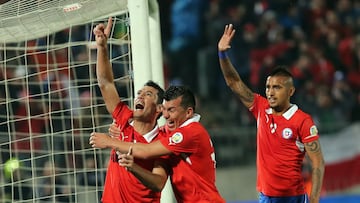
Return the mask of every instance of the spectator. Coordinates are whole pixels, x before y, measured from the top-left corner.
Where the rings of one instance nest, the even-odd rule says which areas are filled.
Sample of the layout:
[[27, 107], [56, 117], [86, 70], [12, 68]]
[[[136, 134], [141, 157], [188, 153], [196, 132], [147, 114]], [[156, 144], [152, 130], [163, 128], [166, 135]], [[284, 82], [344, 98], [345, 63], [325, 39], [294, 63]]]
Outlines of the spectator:
[[14, 201], [29, 201], [33, 199], [32, 186], [29, 177], [28, 178], [29, 174], [22, 168], [24, 167], [21, 161], [16, 158], [14, 158], [7, 160], [4, 164], [5, 181], [8, 183], [4, 188], [5, 192], [5, 198], [3, 199], [6, 203], [10, 203]]
[[344, 118], [342, 120], [346, 122], [347, 124], [350, 120], [350, 114], [355, 103], [356, 98], [354, 93], [350, 86], [346, 80], [345, 75], [344, 73], [340, 71], [336, 71], [335, 73], [333, 85], [331, 89], [331, 98], [332, 96], [334, 102], [334, 106], [338, 109], [337, 116]]
[[355, 95], [356, 97], [356, 101], [354, 107], [352, 108], [351, 115], [351, 121], [354, 122], [360, 122], [360, 92], [359, 92]]
[[197, 52], [203, 44], [203, 34], [202, 29], [204, 26], [205, 10], [207, 8], [208, 0], [174, 0], [171, 7], [171, 37], [167, 48], [167, 52], [170, 59], [169, 64], [170, 84], [173, 84], [172, 81], [180, 81], [180, 83], [187, 84], [197, 92], [197, 82], [198, 78], [197, 67]]
[[61, 202], [74, 202], [75, 200], [75, 196], [72, 190], [71, 185], [72, 184], [67, 183], [64, 178], [59, 174], [58, 169], [55, 164], [50, 161], [48, 161], [44, 163], [41, 179], [39, 179], [39, 186], [38, 191], [39, 199], [43, 201], [47, 201], [54, 202], [52, 201]]

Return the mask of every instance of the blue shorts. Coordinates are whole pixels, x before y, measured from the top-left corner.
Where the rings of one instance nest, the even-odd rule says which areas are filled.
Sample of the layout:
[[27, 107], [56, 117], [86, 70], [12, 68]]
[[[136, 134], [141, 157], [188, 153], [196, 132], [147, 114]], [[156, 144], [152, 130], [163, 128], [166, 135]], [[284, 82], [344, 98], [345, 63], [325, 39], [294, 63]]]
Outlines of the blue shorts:
[[262, 193], [259, 193], [259, 203], [309, 203], [308, 198], [306, 194], [302, 195], [295, 196], [283, 197], [275, 197], [267, 196]]

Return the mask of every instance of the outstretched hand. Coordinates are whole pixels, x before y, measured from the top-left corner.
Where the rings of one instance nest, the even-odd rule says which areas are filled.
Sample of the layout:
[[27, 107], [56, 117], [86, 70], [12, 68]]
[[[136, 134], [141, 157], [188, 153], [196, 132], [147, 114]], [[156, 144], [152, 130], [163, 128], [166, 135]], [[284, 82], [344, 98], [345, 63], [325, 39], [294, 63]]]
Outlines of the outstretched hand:
[[235, 29], [234, 29], [232, 24], [230, 24], [225, 26], [224, 32], [221, 38], [218, 43], [218, 51], [225, 51], [230, 48], [231, 48], [230, 44], [233, 37], [235, 33]]
[[107, 40], [110, 35], [111, 30], [112, 26], [112, 18], [110, 17], [109, 16], [108, 21], [106, 26], [102, 23], [97, 25], [93, 30], [93, 34], [95, 35], [96, 44], [99, 46], [106, 46]]
[[90, 137], [89, 140], [89, 144], [94, 148], [107, 148], [111, 146], [109, 145], [113, 142], [114, 138], [111, 137], [106, 134], [102, 133], [100, 133], [92, 132]]

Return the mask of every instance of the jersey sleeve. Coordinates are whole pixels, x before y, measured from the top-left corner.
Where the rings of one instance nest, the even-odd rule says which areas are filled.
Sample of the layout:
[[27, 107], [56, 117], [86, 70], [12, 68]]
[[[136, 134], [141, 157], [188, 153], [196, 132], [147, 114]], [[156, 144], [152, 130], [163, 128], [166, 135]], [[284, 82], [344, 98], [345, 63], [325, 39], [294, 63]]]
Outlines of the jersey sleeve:
[[199, 136], [196, 135], [196, 129], [194, 128], [191, 130], [187, 127], [183, 128], [179, 128], [177, 129], [166, 137], [161, 138], [160, 141], [165, 147], [176, 155], [178, 155], [181, 153], [194, 153], [198, 149], [199, 141]]
[[300, 132], [300, 136], [302, 140], [303, 143], [306, 143], [311, 142], [315, 140], [319, 139], [319, 136], [317, 128], [310, 116], [307, 116], [304, 120], [303, 124], [301, 125]]
[[114, 110], [112, 114], [113, 119], [116, 121], [117, 125], [121, 126], [125, 126], [129, 121], [130, 117], [131, 119], [133, 115], [133, 111], [129, 109], [127, 105], [125, 103], [121, 102], [120, 101]]
[[259, 114], [258, 113], [260, 110], [261, 106], [265, 105], [267, 101], [267, 100], [260, 95], [258, 94], [254, 94], [254, 100], [252, 105], [249, 109], [249, 110], [257, 120]]

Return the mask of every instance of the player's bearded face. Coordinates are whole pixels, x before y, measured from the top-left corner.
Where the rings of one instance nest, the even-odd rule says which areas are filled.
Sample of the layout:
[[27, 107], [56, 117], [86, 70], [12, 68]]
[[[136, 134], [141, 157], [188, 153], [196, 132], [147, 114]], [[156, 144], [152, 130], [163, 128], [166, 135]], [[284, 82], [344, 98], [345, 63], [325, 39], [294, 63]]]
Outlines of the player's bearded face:
[[133, 114], [134, 119], [140, 119], [146, 121], [151, 121], [151, 119], [155, 116], [156, 112], [157, 91], [155, 88], [146, 86], [139, 91], [137, 96], [134, 101], [134, 116]]
[[286, 78], [279, 76], [273, 76], [268, 78], [266, 82], [266, 96], [268, 101], [271, 108], [278, 112], [281, 112], [285, 110], [289, 104], [289, 99], [291, 95], [289, 91], [289, 89], [286, 84]]

